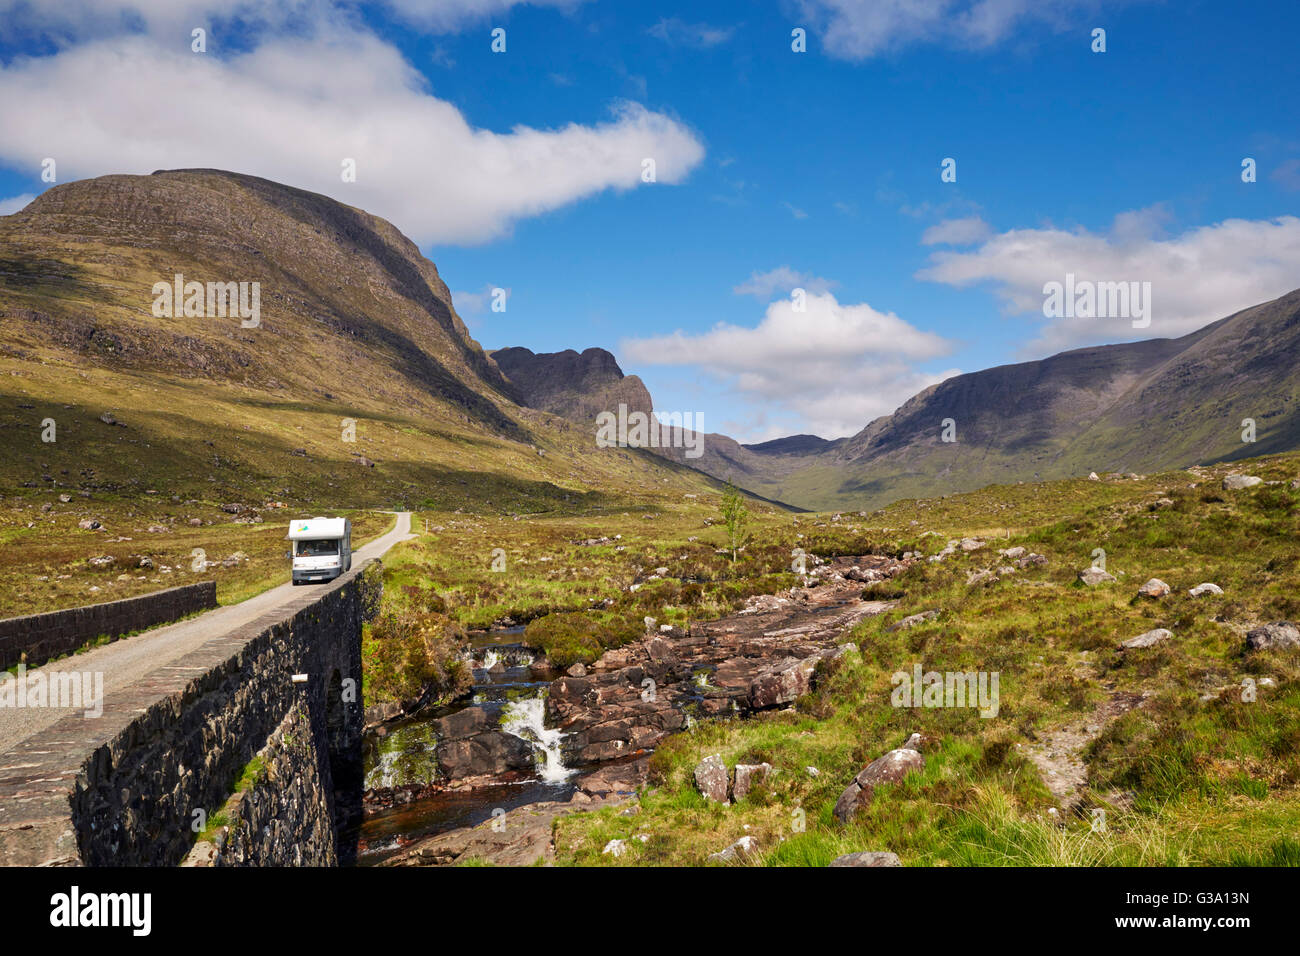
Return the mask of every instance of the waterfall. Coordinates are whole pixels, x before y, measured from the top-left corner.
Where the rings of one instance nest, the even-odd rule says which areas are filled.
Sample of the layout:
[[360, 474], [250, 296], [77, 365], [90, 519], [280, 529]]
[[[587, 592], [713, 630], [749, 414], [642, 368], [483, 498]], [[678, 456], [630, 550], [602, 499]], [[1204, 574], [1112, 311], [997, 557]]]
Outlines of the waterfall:
[[506, 732], [528, 741], [536, 747], [542, 758], [538, 768], [538, 776], [544, 781], [550, 783], [561, 783], [576, 772], [564, 767], [559, 744], [565, 735], [561, 730], [545, 728], [545, 697], [539, 696], [513, 701], [506, 705], [501, 720], [501, 728]]
[[384, 788], [407, 785], [425, 785], [435, 782], [437, 774], [436, 738], [429, 722], [416, 722], [396, 727], [384, 736], [376, 739], [372, 747], [366, 749], [364, 786], [368, 789]]

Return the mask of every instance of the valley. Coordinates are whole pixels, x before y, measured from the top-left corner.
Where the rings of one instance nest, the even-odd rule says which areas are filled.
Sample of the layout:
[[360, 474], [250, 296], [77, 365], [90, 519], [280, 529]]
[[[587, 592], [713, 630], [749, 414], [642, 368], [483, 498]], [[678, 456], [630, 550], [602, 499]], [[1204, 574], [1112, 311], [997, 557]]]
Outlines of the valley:
[[[534, 682], [505, 692], [519, 700], [543, 693], [567, 778], [545, 782], [555, 751], [523, 750], [532, 762], [464, 781], [440, 777], [436, 734], [428, 735], [404, 796], [380, 814], [379, 858], [388, 865], [544, 862], [583, 865], [700, 865], [747, 836], [754, 845], [731, 863], [821, 866], [849, 853], [894, 853], [904, 865], [1294, 865], [1298, 815], [1293, 646], [1252, 647], [1251, 635], [1270, 621], [1297, 617], [1294, 536], [1300, 505], [1299, 458], [1288, 456], [1247, 463], [1261, 484], [1232, 492], [1222, 486], [1235, 467], [1018, 485], [936, 500], [910, 500], [870, 514], [755, 514], [755, 541], [732, 566], [710, 509], [686, 502], [651, 521], [635, 514], [511, 521], [508, 573], [492, 572], [489, 554], [502, 522], [435, 516], [441, 531], [403, 546], [387, 569], [386, 605], [423, 600], [415, 591], [435, 581], [446, 618], [464, 627], [506, 626], [531, 658], [500, 673]], [[751, 636], [740, 654], [719, 640], [727, 621], [746, 622], [808, 664], [809, 692], [753, 708], [749, 679], [729, 679], [729, 666], [762, 666]], [[890, 674], [925, 669], [1000, 674], [997, 717], [962, 708], [893, 706]], [[670, 705], [688, 719], [664, 736], [650, 704], [637, 705], [642, 679], [702, 641], [731, 664], [690, 663], [702, 680]], [[922, 734], [923, 770], [884, 786], [846, 824], [832, 811], [855, 771], [916, 734]], [[829, 628], [825, 660], [793, 615], [806, 599], [846, 588], [871, 611]], [[697, 768], [712, 753], [727, 767], [770, 767], [744, 796], [710, 800], [702, 791]], [[608, 623], [593, 641], [551, 643], [547, 622], [603, 605], [592, 617]], [[590, 726], [569, 699], [592, 701], [618, 747], [584, 745]], [[895, 563], [876, 581], [835, 580], [833, 568], [860, 565], [862, 553]], [[1105, 549], [1109, 582], [1081, 583], [1098, 547]], [[1168, 582], [1172, 592], [1152, 599], [1136, 593], [1152, 577]], [[1121, 645], [1159, 627], [1170, 634], [1146, 647]], [[796, 547], [813, 556], [806, 576], [790, 569]], [[467, 677], [478, 700], [487, 672], [475, 666]], [[1204, 581], [1216, 582], [1223, 595], [1186, 593]]]
[[[751, 445], [666, 424], [659, 448], [597, 441], [600, 415], [653, 415], [651, 393], [601, 348], [538, 354], [520, 347], [485, 352], [469, 334], [436, 267], [388, 222], [323, 196], [214, 169], [92, 179], [52, 188], [0, 226], [0, 614], [6, 617], [114, 600], [183, 582], [216, 580], [219, 603], [234, 605], [289, 580], [283, 533], [291, 518], [350, 515], [358, 544], [386, 534], [394, 512], [412, 511], [412, 537], [382, 557], [380, 603], [360, 631], [365, 816], [357, 833], [359, 865], [1290, 865], [1300, 863], [1299, 593], [1300, 463], [1295, 384], [1300, 291], [1238, 312], [1184, 337], [1083, 349], [943, 380], [846, 439], [799, 435]], [[153, 284], [174, 275], [232, 277], [260, 284], [259, 322], [151, 310]], [[1000, 696], [986, 711], [923, 697], [921, 707], [897, 704], [896, 674], [971, 675]]]

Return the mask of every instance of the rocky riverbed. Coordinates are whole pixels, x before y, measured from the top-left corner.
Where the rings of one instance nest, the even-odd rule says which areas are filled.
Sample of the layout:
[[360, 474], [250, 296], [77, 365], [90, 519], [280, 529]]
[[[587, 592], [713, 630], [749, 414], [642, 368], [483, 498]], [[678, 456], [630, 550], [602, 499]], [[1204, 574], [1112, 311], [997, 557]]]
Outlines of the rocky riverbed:
[[864, 618], [890, 610], [894, 602], [862, 599], [864, 586], [899, 574], [910, 562], [870, 554], [819, 562], [799, 585], [781, 593], [751, 598], [740, 612], [715, 621], [693, 623], [687, 629], [653, 626], [642, 640], [607, 652], [589, 666], [576, 665], [550, 682], [542, 681], [528, 650], [492, 634], [475, 648], [475, 699], [469, 706], [390, 728], [387, 744], [369, 740], [367, 819], [362, 835], [362, 860], [386, 865], [441, 865], [472, 857], [503, 863], [547, 859], [551, 821], [559, 814], [632, 799], [644, 781], [649, 752], [668, 735], [686, 729], [696, 720], [786, 706], [811, 689], [819, 660], [839, 653], [843, 635]]

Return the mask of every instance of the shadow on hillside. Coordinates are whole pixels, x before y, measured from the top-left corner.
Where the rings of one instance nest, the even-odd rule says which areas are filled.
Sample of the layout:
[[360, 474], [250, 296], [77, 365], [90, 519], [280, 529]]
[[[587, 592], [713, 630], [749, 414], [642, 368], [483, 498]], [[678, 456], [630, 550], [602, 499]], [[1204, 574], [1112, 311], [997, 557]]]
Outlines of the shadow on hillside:
[[86, 300], [93, 299], [101, 290], [96, 282], [87, 280], [91, 273], [80, 266], [60, 260], [47, 258], [0, 258], [0, 290], [31, 295], [49, 296], [57, 299]]
[[[0, 490], [6, 497], [17, 492], [43, 497], [80, 489], [92, 492], [92, 499], [105, 495], [138, 496], [148, 489], [157, 489], [161, 501], [170, 495], [212, 503], [243, 501], [250, 504], [272, 499], [310, 503], [315, 507], [390, 509], [395, 507], [516, 513], [568, 513], [631, 504], [610, 493], [562, 488], [551, 482], [510, 473], [506, 467], [467, 454], [468, 461], [380, 460], [374, 468], [360, 461], [361, 453], [380, 454], [373, 447], [340, 443], [335, 455], [297, 455], [293, 437], [286, 440], [262, 430], [245, 431], [234, 422], [204, 422], [174, 411], [123, 411], [121, 425], [107, 425], [90, 409], [0, 391]], [[48, 417], [58, 421], [57, 442], [41, 443], [41, 422]]]
[[1253, 443], [1244, 443], [1238, 448], [1228, 453], [1205, 460], [1202, 464], [1209, 465], [1221, 464], [1245, 459], [1280, 454], [1295, 451], [1300, 445], [1300, 414], [1292, 414], [1289, 419], [1270, 429]]

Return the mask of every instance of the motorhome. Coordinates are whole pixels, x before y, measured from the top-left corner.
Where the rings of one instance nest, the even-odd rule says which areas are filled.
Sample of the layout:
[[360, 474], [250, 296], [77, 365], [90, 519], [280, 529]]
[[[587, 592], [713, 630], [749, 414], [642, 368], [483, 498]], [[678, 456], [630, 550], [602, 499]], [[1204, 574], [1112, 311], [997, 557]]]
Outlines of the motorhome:
[[352, 524], [348, 518], [316, 517], [309, 519], [300, 519], [291, 522], [287, 538], [291, 542], [292, 584], [332, 580], [350, 569], [352, 555], [350, 537]]

